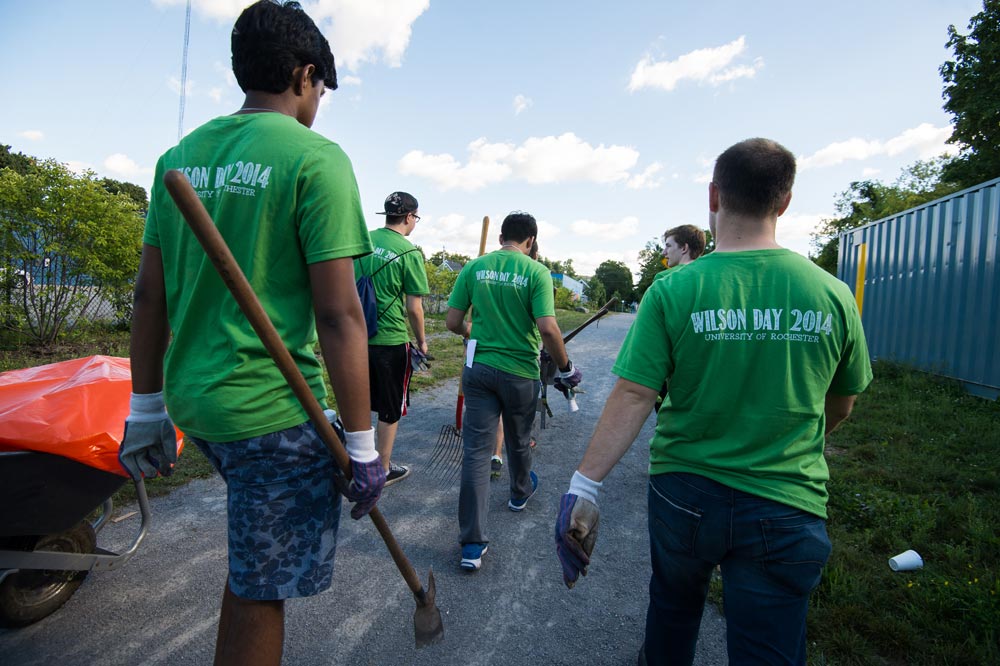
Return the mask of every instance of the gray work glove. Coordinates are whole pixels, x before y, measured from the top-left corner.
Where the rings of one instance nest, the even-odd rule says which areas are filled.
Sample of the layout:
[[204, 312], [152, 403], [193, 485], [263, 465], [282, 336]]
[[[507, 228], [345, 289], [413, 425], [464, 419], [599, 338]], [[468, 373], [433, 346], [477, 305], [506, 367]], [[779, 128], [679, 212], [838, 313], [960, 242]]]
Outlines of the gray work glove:
[[174, 426], [165, 409], [162, 392], [148, 394], [131, 394], [130, 405], [130, 412], [126, 420], [124, 433], [118, 455], [120, 463], [133, 479], [152, 478], [158, 475], [169, 476], [173, 471], [173, 465], [178, 461], [176, 434]]

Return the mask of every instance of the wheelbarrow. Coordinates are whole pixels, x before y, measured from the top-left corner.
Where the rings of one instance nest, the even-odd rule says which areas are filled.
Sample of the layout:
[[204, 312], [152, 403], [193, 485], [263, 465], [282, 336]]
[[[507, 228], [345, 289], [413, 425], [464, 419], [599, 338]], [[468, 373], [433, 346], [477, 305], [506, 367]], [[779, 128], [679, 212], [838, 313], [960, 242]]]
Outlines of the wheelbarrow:
[[0, 452], [0, 626], [19, 627], [36, 622], [56, 611], [76, 592], [90, 571], [104, 571], [119, 568], [133, 556], [146, 535], [150, 518], [150, 508], [142, 479], [135, 482], [142, 523], [129, 547], [119, 554], [97, 547], [97, 535], [112, 516], [114, 493], [126, 483], [126, 478], [59, 455], [29, 451]]
[[97, 535], [112, 516], [112, 496], [130, 479], [116, 458], [124, 423], [128, 414], [131, 379], [129, 359], [95, 356], [0, 373], [0, 626], [24, 626], [40, 620], [58, 609], [72, 596], [89, 572], [119, 568], [135, 554], [147, 531], [151, 517], [144, 482], [134, 481], [142, 522], [129, 547], [119, 554], [97, 546]]

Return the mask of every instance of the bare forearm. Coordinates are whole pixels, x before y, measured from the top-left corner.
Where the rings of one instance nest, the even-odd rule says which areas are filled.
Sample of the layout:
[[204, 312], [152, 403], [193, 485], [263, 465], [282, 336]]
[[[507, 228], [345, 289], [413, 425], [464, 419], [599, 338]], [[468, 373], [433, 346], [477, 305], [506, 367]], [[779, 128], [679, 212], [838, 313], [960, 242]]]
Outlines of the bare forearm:
[[828, 393], [825, 400], [825, 435], [829, 434], [839, 426], [851, 413], [857, 396], [840, 396], [832, 393]]
[[368, 430], [371, 426], [368, 363], [367, 331], [361, 310], [359, 306], [356, 312], [317, 319], [317, 328], [320, 344], [341, 419], [347, 431]]
[[569, 362], [568, 354], [563, 343], [562, 334], [555, 317], [540, 317], [535, 321], [542, 339], [542, 343], [544, 348], [552, 358], [560, 369], [565, 368]]
[[414, 335], [416, 345], [422, 349], [424, 349], [426, 345], [424, 319], [424, 312], [422, 306], [422, 299], [419, 297], [407, 296], [407, 315], [409, 323]]
[[167, 314], [162, 272], [162, 260], [159, 250], [150, 246], [144, 246], [142, 259], [134, 293], [132, 322], [130, 338], [130, 361], [133, 392], [139, 394], [157, 393], [163, 390], [163, 360], [169, 341], [170, 332]]
[[583, 475], [595, 481], [602, 481], [630, 447], [638, 435], [651, 411], [655, 402], [657, 391], [623, 379], [619, 379], [612, 390], [578, 470]]

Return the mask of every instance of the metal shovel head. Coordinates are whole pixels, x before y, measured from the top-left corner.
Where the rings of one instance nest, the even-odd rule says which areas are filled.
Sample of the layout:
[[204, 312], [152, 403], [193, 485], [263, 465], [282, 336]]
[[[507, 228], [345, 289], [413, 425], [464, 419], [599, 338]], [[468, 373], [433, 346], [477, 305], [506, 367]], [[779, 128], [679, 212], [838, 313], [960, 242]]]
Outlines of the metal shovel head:
[[435, 603], [436, 593], [435, 580], [431, 569], [428, 576], [428, 583], [422, 594], [414, 594], [417, 604], [414, 616], [415, 644], [418, 649], [442, 641], [444, 636], [444, 632], [441, 614]]

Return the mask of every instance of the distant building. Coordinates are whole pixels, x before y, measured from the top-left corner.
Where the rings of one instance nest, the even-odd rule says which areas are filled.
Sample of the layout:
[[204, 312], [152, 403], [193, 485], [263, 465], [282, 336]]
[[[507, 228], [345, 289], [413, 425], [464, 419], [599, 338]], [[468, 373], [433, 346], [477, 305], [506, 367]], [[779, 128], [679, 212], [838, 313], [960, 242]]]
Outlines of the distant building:
[[587, 283], [566, 275], [559, 273], [551, 273], [553, 281], [561, 281], [563, 287], [567, 288], [573, 294], [572, 299], [576, 301], [587, 302], [587, 299], [584, 295], [584, 291], [587, 287]]
[[440, 265], [440, 267], [450, 271], [456, 273], [460, 272], [463, 267], [462, 263], [456, 261], [445, 259]]

